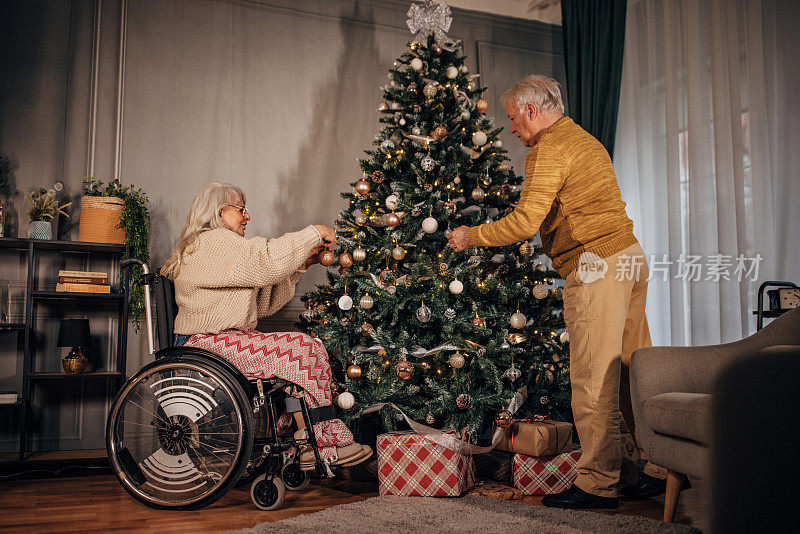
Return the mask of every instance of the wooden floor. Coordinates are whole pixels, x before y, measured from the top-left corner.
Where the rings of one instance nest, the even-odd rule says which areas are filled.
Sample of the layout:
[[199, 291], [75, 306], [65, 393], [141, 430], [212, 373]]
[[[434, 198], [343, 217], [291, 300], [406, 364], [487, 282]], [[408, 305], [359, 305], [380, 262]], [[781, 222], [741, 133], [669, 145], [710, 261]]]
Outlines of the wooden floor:
[[[342, 480], [318, 480], [302, 492], [288, 492], [283, 508], [273, 512], [261, 512], [250, 503], [249, 485], [234, 489], [212, 506], [198, 511], [174, 511], [152, 510], [133, 500], [121, 487], [108, 469], [91, 471], [89, 475], [31, 479], [0, 479], [0, 532], [50, 533], [65, 532], [106, 533], [110, 532], [175, 533], [224, 532], [232, 529], [247, 528], [263, 522], [280, 520], [298, 515], [312, 513], [340, 504], [355, 502], [377, 495], [377, 484]], [[676, 516], [677, 522], [703, 528], [703, 517], [706, 507], [701, 504], [698, 490], [692, 489], [682, 493]], [[609, 512], [660, 519], [663, 509], [663, 497], [656, 499], [624, 502], [619, 510]], [[541, 505], [541, 497], [526, 497], [523, 501], [531, 505]]]

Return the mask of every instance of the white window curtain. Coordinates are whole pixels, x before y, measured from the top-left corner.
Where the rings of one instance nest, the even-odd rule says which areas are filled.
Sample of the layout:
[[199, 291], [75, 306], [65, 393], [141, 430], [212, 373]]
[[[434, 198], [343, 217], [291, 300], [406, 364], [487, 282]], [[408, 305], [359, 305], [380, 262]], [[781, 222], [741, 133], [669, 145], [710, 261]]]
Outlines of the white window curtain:
[[741, 339], [754, 331], [755, 296], [760, 283], [766, 280], [800, 281], [800, 179], [797, 135], [793, 133], [800, 118], [800, 11], [793, 0], [629, 0], [619, 116], [614, 161], [620, 185], [638, 236], [649, 259], [651, 274], [647, 309], [654, 345], [705, 345]]

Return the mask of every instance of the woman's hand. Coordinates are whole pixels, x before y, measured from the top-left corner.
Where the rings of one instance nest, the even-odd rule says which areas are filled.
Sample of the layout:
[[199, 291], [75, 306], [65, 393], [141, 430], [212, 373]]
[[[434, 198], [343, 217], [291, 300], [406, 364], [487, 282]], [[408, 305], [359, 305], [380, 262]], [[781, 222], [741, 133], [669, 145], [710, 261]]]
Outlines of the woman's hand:
[[320, 244], [312, 249], [310, 253], [303, 266], [304, 269], [308, 269], [313, 264], [319, 263], [319, 253], [323, 250], [327, 248], [324, 244]]
[[465, 250], [470, 247], [469, 230], [469, 226], [461, 226], [448, 234], [446, 234], [450, 247], [457, 252]]
[[329, 226], [325, 225], [315, 225], [315, 227], [320, 234], [323, 240], [323, 243], [329, 246], [336, 242], [337, 236], [335, 229]]

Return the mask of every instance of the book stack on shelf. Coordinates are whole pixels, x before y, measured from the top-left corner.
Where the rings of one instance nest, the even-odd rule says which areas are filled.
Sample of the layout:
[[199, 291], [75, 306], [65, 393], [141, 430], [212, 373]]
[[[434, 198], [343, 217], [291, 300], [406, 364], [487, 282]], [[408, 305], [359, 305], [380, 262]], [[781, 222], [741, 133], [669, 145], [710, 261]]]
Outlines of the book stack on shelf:
[[13, 391], [0, 391], [0, 405], [5, 404], [14, 404], [18, 401], [18, 396], [17, 392]]
[[108, 274], [103, 272], [77, 271], [60, 270], [58, 274], [58, 282], [56, 286], [56, 291], [61, 292], [103, 293], [111, 293]]

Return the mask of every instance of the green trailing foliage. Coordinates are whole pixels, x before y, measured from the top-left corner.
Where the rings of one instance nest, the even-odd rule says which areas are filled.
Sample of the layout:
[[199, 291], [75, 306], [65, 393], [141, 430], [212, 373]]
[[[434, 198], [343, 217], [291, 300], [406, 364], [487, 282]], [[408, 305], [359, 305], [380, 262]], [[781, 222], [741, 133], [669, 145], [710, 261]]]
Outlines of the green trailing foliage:
[[[129, 257], [136, 258], [146, 263], [150, 262], [149, 249], [150, 217], [148, 196], [141, 189], [134, 186], [124, 186], [117, 178], [105, 184], [100, 178], [88, 177], [83, 179], [83, 194], [89, 196], [116, 197], [124, 200], [124, 206], [118, 227], [125, 228]], [[139, 323], [145, 317], [144, 300], [144, 289], [142, 281], [142, 269], [138, 265], [130, 268], [130, 292], [128, 301], [129, 309], [129, 318], [133, 323], [135, 331], [139, 332]]]
[[[570, 421], [569, 351], [564, 332], [562, 292], [558, 274], [536, 260], [543, 250], [532, 242], [492, 248], [475, 247], [457, 254], [448, 245], [446, 230], [498, 220], [511, 213], [519, 198], [523, 178], [514, 174], [495, 128], [478, 102], [484, 90], [469, 72], [460, 50], [442, 50], [430, 35], [426, 44], [411, 43], [389, 72], [389, 83], [384, 89], [379, 132], [360, 164], [363, 173], [342, 196], [349, 203], [336, 220], [341, 268], [327, 272], [328, 283], [302, 296], [307, 308], [297, 325], [325, 343], [338, 390], [352, 392], [358, 404], [343, 417], [361, 435], [404, 427], [400, 414], [388, 407], [360, 418], [362, 409], [375, 403], [392, 402], [415, 420], [443, 428], [469, 427], [475, 436], [485, 432], [519, 389], [527, 390], [527, 400], [516, 416], [534, 413]], [[406, 360], [415, 368], [410, 378], [401, 379], [395, 367]], [[521, 328], [511, 327], [510, 316], [519, 310], [528, 320]], [[423, 230], [423, 221], [432, 216], [439, 227], [430, 233]], [[363, 249], [366, 258], [347, 267], [357, 249]], [[352, 308], [338, 306], [344, 294], [352, 298]], [[464, 285], [461, 293], [449, 290], [454, 279]], [[522, 374], [514, 381], [508, 371], [513, 364]], [[346, 371], [355, 364], [361, 376], [351, 378]], [[391, 213], [401, 216], [395, 227], [387, 224]], [[399, 245], [406, 255], [398, 260], [393, 252]], [[366, 295], [372, 298], [372, 307], [359, 305]], [[457, 353], [465, 358], [463, 367], [451, 358]], [[421, 355], [444, 344], [447, 348]]]

